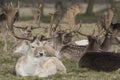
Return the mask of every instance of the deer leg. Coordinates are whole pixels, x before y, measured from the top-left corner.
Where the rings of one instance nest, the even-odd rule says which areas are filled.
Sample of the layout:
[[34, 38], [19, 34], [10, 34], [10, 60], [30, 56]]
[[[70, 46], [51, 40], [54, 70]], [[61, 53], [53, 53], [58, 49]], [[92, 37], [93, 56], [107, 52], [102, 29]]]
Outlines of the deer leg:
[[6, 31], [3, 37], [4, 41], [4, 47], [3, 49], [6, 53], [7, 51], [7, 36], [8, 36]]

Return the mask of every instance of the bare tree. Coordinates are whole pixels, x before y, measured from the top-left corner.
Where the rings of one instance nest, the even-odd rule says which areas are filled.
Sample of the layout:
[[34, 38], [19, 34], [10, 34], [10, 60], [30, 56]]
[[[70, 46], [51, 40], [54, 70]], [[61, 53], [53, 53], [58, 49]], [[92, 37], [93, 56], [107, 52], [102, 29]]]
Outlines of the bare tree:
[[88, 0], [88, 4], [86, 12], [86, 14], [90, 15], [93, 14], [93, 9], [95, 1], [96, 0]]
[[37, 23], [40, 27], [40, 22], [42, 21], [40, 21], [42, 14], [43, 8], [43, 4], [40, 3], [36, 9], [34, 13], [34, 19], [35, 23]]

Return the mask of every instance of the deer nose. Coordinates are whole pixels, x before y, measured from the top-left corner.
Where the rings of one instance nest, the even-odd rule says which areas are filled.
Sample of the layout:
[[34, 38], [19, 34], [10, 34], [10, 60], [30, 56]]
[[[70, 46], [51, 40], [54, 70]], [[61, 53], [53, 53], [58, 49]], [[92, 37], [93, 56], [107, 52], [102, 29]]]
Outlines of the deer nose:
[[43, 53], [39, 53], [40, 56], [43, 56]]

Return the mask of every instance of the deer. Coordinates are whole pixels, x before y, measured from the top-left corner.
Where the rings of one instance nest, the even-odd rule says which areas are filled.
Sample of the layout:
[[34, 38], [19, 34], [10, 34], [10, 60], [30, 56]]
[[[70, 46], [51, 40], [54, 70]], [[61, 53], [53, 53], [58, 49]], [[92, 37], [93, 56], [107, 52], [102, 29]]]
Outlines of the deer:
[[17, 17], [16, 14], [17, 16], [18, 10], [19, 9], [14, 8], [12, 4], [13, 3], [6, 3], [4, 4], [6, 5], [2, 6], [2, 10], [3, 12], [0, 16], [0, 28], [1, 28], [0, 32], [4, 34], [3, 36], [4, 42], [4, 47], [3, 49], [6, 53], [7, 51], [7, 44], [8, 32], [13, 33], [14, 33], [13, 30], [13, 25]]
[[[19, 41], [16, 42], [13, 48], [13, 53], [16, 54], [24, 55], [28, 52], [30, 45], [35, 46], [33, 47], [38, 47], [42, 46], [44, 47], [46, 49], [47, 53], [47, 55], [52, 56], [58, 56], [56, 55], [60, 52], [58, 51], [56, 51], [52, 46], [51, 42], [48, 42], [49, 38], [46, 38], [43, 36], [40, 37], [36, 36], [24, 37], [26, 36], [22, 37], [18, 36], [15, 34], [14, 33], [14, 37], [18, 39]], [[45, 45], [44, 46], [43, 45], [44, 42]]]
[[[112, 52], [114, 51], [116, 54], [118, 51], [118, 49], [117, 48], [119, 44], [120, 44], [120, 42], [117, 38], [116, 36], [115, 38], [115, 35], [108, 33], [107, 34], [106, 32], [105, 37], [101, 45], [100, 46], [103, 51]], [[116, 49], [113, 49], [114, 46], [115, 48]], [[112, 47], [112, 46], [113, 46], [113, 47]], [[117, 46], [117, 47], [116, 47], [116, 46]]]
[[[26, 55], [26, 54], [30, 49], [29, 50], [30, 45], [35, 46], [33, 47], [38, 47], [43, 46], [44, 47], [45, 50], [46, 48], [47, 53], [45, 53], [49, 56], [58, 56], [56, 55], [60, 52], [58, 52], [50, 45], [52, 44], [47, 41], [42, 40], [42, 41], [37, 37], [31, 38], [33, 37], [29, 38], [22, 38], [21, 36], [21, 38], [17, 36], [15, 36], [16, 38], [21, 40], [23, 41], [20, 41], [16, 42], [13, 48], [13, 53], [16, 54], [21, 55], [19, 56], [25, 55]], [[41, 37], [41, 39], [42, 39], [42, 38]], [[45, 45], [43, 45], [43, 44], [44, 44]]]
[[[46, 48], [46, 50], [49, 54], [50, 55], [55, 56], [59, 58], [59, 52], [63, 46], [69, 43], [70, 42], [71, 42], [72, 37], [72, 33], [70, 32], [60, 31], [56, 31], [56, 32], [53, 38], [51, 38], [53, 44], [54, 43], [52, 46], [49, 42], [46, 42], [45, 46], [44, 44], [44, 48]], [[15, 54], [16, 53], [21, 53], [22, 55], [26, 54], [27, 50], [28, 52], [29, 45], [27, 44], [34, 44], [35, 45], [40, 44], [41, 46], [41, 39], [40, 41], [37, 37], [37, 41], [35, 38], [34, 41], [29, 40], [31, 41], [26, 41], [27, 39], [28, 40], [30, 38], [26, 39], [25, 38], [25, 41], [23, 41], [16, 43], [16, 45], [15, 45], [13, 50]], [[18, 36], [17, 38], [19, 39]]]
[[16, 74], [19, 76], [34, 76], [43, 77], [41, 78], [47, 77], [53, 75], [55, 75], [57, 73], [61, 74], [65, 74], [66, 73], [66, 69], [63, 63], [56, 57], [49, 57], [45, 56], [45, 49], [42, 47], [36, 47], [38, 48], [30, 46], [29, 49], [30, 47], [30, 49], [25, 56], [20, 57], [16, 64], [15, 68], [16, 70]]
[[[105, 31], [102, 33], [106, 32], [105, 35], [105, 39], [104, 39], [102, 44], [101, 45], [101, 49], [104, 51], [111, 51], [112, 44], [113, 45], [117, 44], [118, 46], [119, 42], [119, 41], [116, 36], [118, 33], [118, 29], [120, 28], [116, 27], [118, 28], [116, 33], [116, 31], [112, 25], [112, 19], [114, 15], [113, 9], [109, 9], [107, 14], [102, 17], [99, 21], [98, 25], [100, 26], [97, 26], [103, 28], [101, 30]], [[117, 52], [117, 50], [114, 51]], [[100, 29], [99, 30], [100, 32]], [[113, 51], [113, 50], [112, 49], [112, 51]]]
[[[86, 50], [82, 53], [80, 58], [79, 59], [78, 66], [82, 68], [87, 68], [97, 71], [103, 71], [108, 72], [118, 70], [120, 67], [120, 62], [119, 64], [120, 58], [120, 54], [119, 53], [115, 54], [115, 52], [110, 52], [102, 51], [100, 48], [100, 47], [99, 43], [97, 43], [95, 42], [97, 42], [97, 39], [93, 39], [92, 36], [90, 41], [90, 39], [88, 39], [90, 44], [87, 46]], [[97, 46], [98, 47], [94, 46], [96, 47], [90, 47], [94, 45], [90, 43], [95, 43], [96, 43], [96, 44]], [[87, 37], [89, 38], [89, 36]]]
[[[92, 34], [93, 35], [83, 34], [82, 32], [78, 31], [75, 32], [83, 36], [87, 36], [88, 42], [90, 44], [86, 45], [76, 45], [72, 46], [74, 45], [71, 46], [69, 45], [62, 48], [60, 53], [62, 53], [59, 55], [64, 57], [65, 56], [67, 57], [69, 55], [65, 55], [70, 53], [71, 53], [71, 56], [73, 57], [68, 57], [68, 59], [72, 59], [78, 62], [80, 57], [81, 57], [81, 56], [85, 51], [88, 52], [96, 52], [97, 50], [97, 52], [101, 51], [98, 41], [99, 40], [95, 40], [98, 38], [96, 37], [101, 35], [101, 33], [96, 36], [93, 36], [95, 32], [95, 29]], [[64, 53], [64, 50], [68, 52], [66, 53]], [[77, 50], [77, 52], [73, 51], [71, 50]], [[85, 44], [86, 44], [86, 43], [85, 42]], [[67, 49], [68, 49], [68, 50], [67, 51]], [[87, 50], [86, 51], [86, 49], [87, 49]]]
[[97, 71], [108, 71], [106, 72], [110, 71], [114, 71], [119, 69], [120, 67], [120, 62], [119, 64], [120, 58], [120, 54], [118, 54], [120, 53], [116, 54], [113, 52], [87, 52], [83, 53], [83, 55], [80, 59], [78, 65], [80, 66], [78, 67], [87, 68]]

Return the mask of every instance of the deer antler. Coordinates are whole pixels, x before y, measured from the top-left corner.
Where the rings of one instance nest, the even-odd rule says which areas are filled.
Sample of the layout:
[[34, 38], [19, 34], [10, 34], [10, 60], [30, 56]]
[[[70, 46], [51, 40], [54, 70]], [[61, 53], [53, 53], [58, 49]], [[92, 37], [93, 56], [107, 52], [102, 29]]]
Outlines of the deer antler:
[[[31, 41], [31, 42], [35, 40], [36, 37], [27, 38], [23, 37], [20, 37], [16, 35], [14, 29], [13, 30], [12, 35], [16, 38], [18, 39]], [[7, 23], [6, 26], [8, 27]]]

